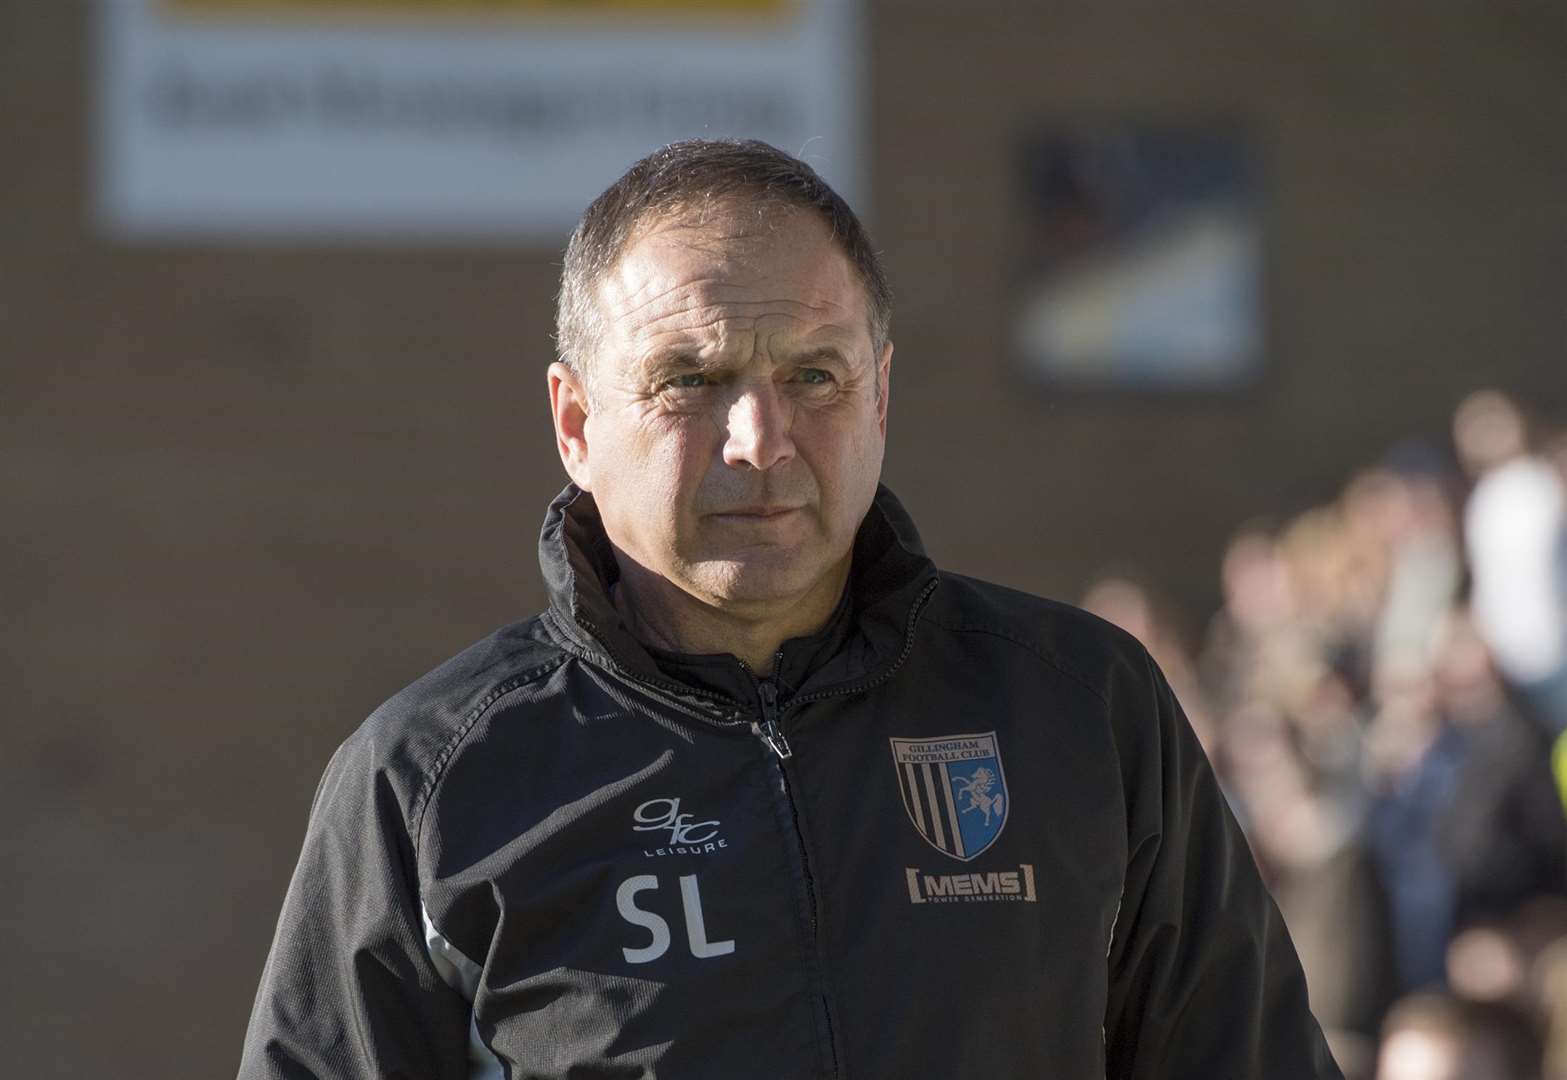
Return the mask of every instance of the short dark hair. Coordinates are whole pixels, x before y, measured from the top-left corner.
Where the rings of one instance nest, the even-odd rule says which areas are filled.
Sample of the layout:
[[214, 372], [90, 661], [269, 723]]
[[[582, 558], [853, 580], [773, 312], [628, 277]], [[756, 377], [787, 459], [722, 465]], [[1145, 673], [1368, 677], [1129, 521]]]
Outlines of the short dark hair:
[[892, 294], [877, 250], [853, 209], [806, 163], [760, 140], [694, 139], [670, 144], [635, 163], [587, 208], [567, 244], [557, 300], [556, 343], [559, 359], [584, 375], [599, 335], [594, 319], [595, 291], [602, 276], [614, 267], [636, 230], [647, 222], [727, 199], [746, 198], [763, 214], [798, 208], [817, 213], [857, 272], [865, 291], [870, 333], [879, 357], [890, 327]]

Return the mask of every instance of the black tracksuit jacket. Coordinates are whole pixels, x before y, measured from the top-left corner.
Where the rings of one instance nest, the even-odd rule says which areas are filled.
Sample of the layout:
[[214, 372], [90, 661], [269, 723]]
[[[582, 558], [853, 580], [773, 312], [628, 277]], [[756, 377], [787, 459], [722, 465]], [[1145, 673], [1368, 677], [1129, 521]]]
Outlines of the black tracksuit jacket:
[[615, 565], [591, 498], [570, 486], [551, 506], [540, 541], [550, 609], [482, 640], [389, 700], [341, 746], [323, 777], [248, 1029], [240, 1077], [565, 1078], [828, 1078], [1298, 1080], [1339, 1077], [1311, 1012], [1295, 951], [1206, 761], [1163, 678], [1135, 640], [1078, 610], [935, 569], [899, 503], [883, 488], [857, 538], [847, 596], [821, 634], [785, 643], [770, 678], [756, 678], [732, 657], [658, 654], [629, 637], [608, 598]]

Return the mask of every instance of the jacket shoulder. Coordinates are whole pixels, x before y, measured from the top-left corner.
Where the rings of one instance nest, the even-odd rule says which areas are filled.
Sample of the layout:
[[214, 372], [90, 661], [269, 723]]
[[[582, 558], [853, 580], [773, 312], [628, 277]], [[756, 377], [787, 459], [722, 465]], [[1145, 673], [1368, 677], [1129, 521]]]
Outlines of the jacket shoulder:
[[456, 747], [491, 706], [503, 696], [547, 676], [570, 658], [544, 631], [541, 616], [502, 627], [458, 653], [393, 695], [373, 712], [345, 742], [338, 755], [349, 753], [377, 772], [388, 774], [415, 802], [432, 787]]
[[941, 571], [941, 583], [922, 618], [950, 632], [984, 634], [1009, 641], [1086, 686], [1099, 697], [1105, 697], [1109, 685], [1120, 678], [1146, 676], [1150, 662], [1143, 646], [1134, 636], [1103, 619], [1074, 606], [968, 576]]

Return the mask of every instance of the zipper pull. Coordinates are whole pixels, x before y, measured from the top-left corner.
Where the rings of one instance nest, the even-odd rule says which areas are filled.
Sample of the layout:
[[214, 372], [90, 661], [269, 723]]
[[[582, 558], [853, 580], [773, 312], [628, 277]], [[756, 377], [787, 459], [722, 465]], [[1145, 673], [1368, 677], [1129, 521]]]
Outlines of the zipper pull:
[[754, 726], [757, 733], [781, 760], [788, 760], [792, 755], [792, 751], [776, 720], [777, 693], [776, 686], [771, 678], [765, 678], [758, 681], [758, 691], [762, 707], [760, 724]]
[[792, 757], [792, 751], [787, 740], [775, 720], [770, 718], [763, 722], [753, 724], [753, 729], [758, 735], [776, 755], [781, 760], [787, 760]]

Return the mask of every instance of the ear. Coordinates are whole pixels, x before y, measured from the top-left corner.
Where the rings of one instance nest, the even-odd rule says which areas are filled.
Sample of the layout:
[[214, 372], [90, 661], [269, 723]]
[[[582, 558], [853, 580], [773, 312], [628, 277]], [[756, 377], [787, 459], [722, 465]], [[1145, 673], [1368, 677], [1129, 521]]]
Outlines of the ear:
[[578, 487], [585, 491], [591, 491], [591, 475], [586, 427], [588, 417], [591, 411], [585, 385], [579, 375], [564, 363], [556, 361], [548, 367], [549, 396], [558, 449], [565, 470]]
[[878, 405], [878, 419], [881, 436], [885, 439], [887, 428], [887, 421], [890, 392], [890, 375], [894, 344], [889, 340], [884, 346], [877, 368], [877, 376], [881, 390]]

